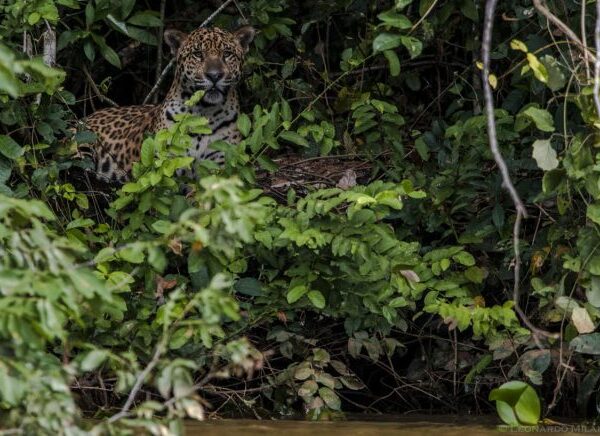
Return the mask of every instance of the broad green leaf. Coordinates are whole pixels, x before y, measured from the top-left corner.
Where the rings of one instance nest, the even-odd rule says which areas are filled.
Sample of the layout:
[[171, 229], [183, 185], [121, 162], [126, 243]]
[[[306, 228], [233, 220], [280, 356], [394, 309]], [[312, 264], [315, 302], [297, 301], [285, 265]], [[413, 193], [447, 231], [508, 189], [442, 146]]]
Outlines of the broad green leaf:
[[414, 37], [410, 36], [401, 36], [401, 42], [404, 46], [409, 52], [411, 59], [415, 58], [421, 54], [423, 47], [422, 42], [418, 39]]
[[373, 44], [373, 50], [376, 52], [381, 52], [399, 47], [402, 42], [402, 36], [397, 34], [389, 33], [384, 32], [380, 34], [374, 39]]
[[325, 299], [323, 295], [320, 291], [312, 290], [307, 295], [309, 299], [313, 305], [314, 306], [319, 309], [323, 309], [325, 307], [326, 303]]
[[470, 19], [476, 23], [480, 22], [479, 21], [479, 13], [477, 7], [478, 2], [471, 0], [462, 0], [460, 6], [460, 10], [464, 16]]
[[539, 168], [545, 171], [549, 171], [554, 169], [558, 167], [559, 163], [556, 152], [552, 146], [550, 139], [538, 139], [533, 143], [533, 147], [532, 156], [536, 161]]
[[302, 397], [306, 397], [311, 396], [317, 392], [318, 388], [318, 384], [313, 380], [306, 380], [301, 386], [298, 390], [298, 395]]
[[118, 257], [127, 262], [135, 264], [139, 264], [143, 262], [145, 257], [143, 252], [139, 246], [133, 246], [125, 247], [118, 252]]
[[527, 425], [535, 425], [539, 422], [541, 410], [539, 398], [534, 389], [526, 383], [519, 381], [510, 381], [497, 388], [492, 390], [489, 396], [489, 401], [496, 401], [497, 410], [500, 417], [507, 425], [515, 426], [520, 424]]
[[294, 374], [294, 378], [298, 380], [304, 380], [310, 377], [314, 373], [313, 369], [307, 366], [300, 366], [295, 370]]
[[527, 58], [529, 66], [534, 73], [534, 75], [537, 79], [543, 83], [547, 83], [549, 78], [548, 72], [545, 67], [538, 59], [533, 53], [527, 53]]
[[238, 129], [243, 136], [246, 137], [249, 135], [251, 128], [251, 121], [248, 115], [243, 113], [238, 116], [237, 123], [237, 125]]
[[23, 155], [24, 149], [15, 141], [10, 137], [6, 135], [0, 135], [0, 153], [9, 159], [14, 160]]
[[589, 303], [596, 308], [600, 308], [600, 276], [592, 276], [590, 281], [590, 285], [586, 289], [586, 297]]
[[580, 335], [571, 340], [569, 347], [576, 352], [584, 354], [596, 355], [600, 355], [600, 333], [592, 333], [590, 334], [586, 334]]
[[475, 260], [473, 256], [469, 253], [464, 251], [461, 251], [452, 257], [454, 260], [465, 266], [466, 266], [470, 267], [475, 265]]
[[309, 147], [309, 143], [308, 142], [304, 137], [297, 133], [292, 131], [283, 131], [279, 134], [279, 138], [295, 144], [304, 147]]
[[551, 115], [547, 110], [534, 107], [533, 105], [528, 108], [521, 113], [530, 119], [531, 119], [539, 130], [546, 132], [553, 132], [555, 129], [553, 119]]
[[433, 7], [437, 1], [438, 0], [420, 0], [419, 9], [419, 15], [422, 17]]
[[108, 352], [105, 350], [100, 350], [96, 349], [88, 352], [82, 360], [80, 364], [80, 370], [84, 372], [92, 371], [96, 369], [105, 361], [108, 356]]
[[400, 62], [398, 57], [395, 51], [391, 50], [385, 50], [383, 53], [387, 60], [389, 65], [390, 73], [394, 77], [399, 75], [400, 73]]
[[234, 288], [237, 292], [244, 295], [253, 296], [261, 296], [263, 293], [261, 283], [257, 279], [250, 277], [240, 279], [235, 283]]
[[[591, 220], [595, 223], [599, 225], [600, 225], [600, 203], [592, 203], [588, 205], [586, 214], [587, 218]], [[598, 275], [600, 275], [600, 271], [598, 271]]]
[[396, 12], [392, 10], [388, 10], [388, 11], [381, 13], [377, 16], [385, 25], [397, 28], [401, 30], [410, 29], [412, 25], [411, 21], [404, 15]]
[[540, 58], [540, 62], [544, 65], [548, 75], [546, 85], [553, 91], [557, 91], [561, 89], [566, 85], [567, 81], [567, 77], [562, 67], [558, 61], [553, 56], [545, 55]]
[[515, 39], [513, 39], [510, 44], [510, 47], [514, 50], [518, 50], [523, 52], [526, 53], [528, 52], [528, 49], [526, 45], [522, 41]]
[[142, 144], [141, 151], [141, 161], [144, 166], [148, 167], [152, 166], [155, 157], [154, 152], [154, 141], [150, 138], [145, 140]]
[[328, 407], [333, 410], [340, 410], [341, 406], [341, 402], [339, 398], [335, 392], [331, 388], [323, 386], [319, 390], [319, 395]]
[[308, 292], [308, 288], [304, 285], [299, 285], [290, 290], [287, 294], [287, 301], [289, 304], [293, 304], [301, 298]]
[[146, 10], [148, 11], [141, 11], [137, 12], [131, 17], [126, 21], [130, 24], [136, 25], [144, 27], [159, 27], [163, 24], [157, 12]]

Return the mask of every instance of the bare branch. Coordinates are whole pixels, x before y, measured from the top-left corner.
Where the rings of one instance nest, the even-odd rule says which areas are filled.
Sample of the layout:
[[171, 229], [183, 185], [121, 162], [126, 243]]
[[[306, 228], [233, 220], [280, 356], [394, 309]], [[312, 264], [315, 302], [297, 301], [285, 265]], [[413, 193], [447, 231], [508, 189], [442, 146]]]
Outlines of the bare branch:
[[128, 416], [131, 407], [145, 380], [154, 368], [159, 362], [160, 358], [166, 347], [166, 335], [161, 342], [157, 346], [151, 360], [145, 368], [140, 372], [132, 389], [130, 392], [128, 397], [120, 412], [119, 412], [112, 416], [106, 421], [109, 423], [113, 423], [124, 417]]
[[558, 338], [557, 334], [544, 331], [534, 326], [520, 306], [520, 292], [519, 288], [521, 263], [519, 245], [519, 237], [522, 218], [527, 216], [527, 212], [511, 180], [506, 163], [499, 149], [496, 128], [494, 110], [494, 100], [491, 86], [489, 82], [490, 68], [490, 55], [493, 25], [497, 0], [487, 0], [485, 11], [484, 26], [482, 42], [482, 60], [483, 66], [482, 77], [485, 105], [485, 113], [487, 120], [488, 133], [490, 148], [501, 174], [504, 188], [509, 192], [516, 210], [516, 217], [513, 229], [513, 246], [515, 259], [513, 297], [516, 312], [526, 326], [532, 333], [533, 338], [538, 346], [541, 346], [539, 336]]
[[83, 65], [82, 70], [92, 89], [100, 101], [107, 103], [113, 106], [118, 106], [118, 104], [108, 97], [103, 94], [99, 89], [93, 79], [90, 73], [85, 65]]
[[[158, 30], [157, 58], [156, 67], [156, 81], [160, 80], [162, 73], [161, 73], [163, 61], [163, 44], [164, 24], [165, 16], [166, 0], [161, 0], [160, 9], [160, 14], [161, 24]], [[156, 104], [156, 95], [154, 101]]]
[[[594, 100], [598, 116], [600, 117], [600, 56], [598, 56], [595, 61], [594, 78]], [[600, 53], [600, 1], [596, 1], [596, 13], [595, 32], [594, 36], [595, 42], [596, 53]]]
[[596, 63], [596, 56], [587, 49], [587, 44], [583, 42], [571, 28], [562, 21], [548, 9], [543, 0], [533, 0], [533, 4], [538, 11], [564, 33], [568, 40], [572, 41], [582, 52], [585, 59], [589, 59]]

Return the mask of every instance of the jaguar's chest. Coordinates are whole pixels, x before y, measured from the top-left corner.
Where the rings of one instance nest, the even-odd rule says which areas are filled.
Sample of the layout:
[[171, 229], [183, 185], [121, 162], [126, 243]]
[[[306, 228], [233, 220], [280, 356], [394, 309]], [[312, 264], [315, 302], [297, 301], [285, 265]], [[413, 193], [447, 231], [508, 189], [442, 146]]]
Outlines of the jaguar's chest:
[[218, 163], [223, 163], [224, 159], [224, 154], [220, 151], [212, 150], [210, 145], [216, 141], [222, 140], [231, 143], [238, 143], [241, 138], [237, 126], [237, 120], [239, 109], [239, 105], [236, 99], [228, 98], [223, 105], [215, 106], [207, 106], [200, 104], [196, 106], [187, 106], [183, 101], [175, 100], [170, 101], [163, 105], [163, 111], [159, 128], [170, 127], [175, 121], [176, 115], [185, 113], [205, 117], [208, 121], [208, 126], [213, 133], [191, 135], [192, 142], [187, 154], [197, 160], [209, 159]]

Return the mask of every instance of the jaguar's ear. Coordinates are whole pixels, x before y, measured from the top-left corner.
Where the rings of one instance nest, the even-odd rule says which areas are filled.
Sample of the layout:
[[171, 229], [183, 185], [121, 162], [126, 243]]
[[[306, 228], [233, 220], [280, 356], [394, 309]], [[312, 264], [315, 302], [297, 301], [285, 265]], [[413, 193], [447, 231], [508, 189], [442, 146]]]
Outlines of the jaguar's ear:
[[234, 32], [235, 37], [237, 38], [240, 44], [244, 50], [244, 52], [247, 52], [252, 41], [253, 41], [256, 31], [252, 26], [243, 26]]
[[164, 40], [169, 47], [173, 56], [176, 56], [178, 51], [180, 47], [187, 38], [188, 34], [175, 29], [167, 29], [164, 33]]

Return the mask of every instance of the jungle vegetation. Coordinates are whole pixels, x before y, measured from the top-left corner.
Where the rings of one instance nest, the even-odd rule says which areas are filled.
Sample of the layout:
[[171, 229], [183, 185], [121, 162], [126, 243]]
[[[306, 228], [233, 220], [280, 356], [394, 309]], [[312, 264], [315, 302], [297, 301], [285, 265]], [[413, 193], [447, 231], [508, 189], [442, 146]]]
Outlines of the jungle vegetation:
[[[534, 425], [540, 417], [599, 418], [600, 359], [600, 154], [596, 12], [596, 2], [585, 0], [214, 0], [5, 0], [0, 3], [0, 424], [5, 431], [27, 434], [127, 434], [142, 426], [153, 434], [181, 434], [183, 420], [222, 417], [341, 419], [348, 413], [381, 414], [425, 413], [494, 414], [494, 400], [516, 403], [496, 388], [511, 380], [517, 391], [542, 400], [514, 419]], [[206, 128], [206, 119], [189, 118], [145, 140], [130, 182], [122, 186], [103, 184], [88, 176], [92, 163], [75, 155], [79, 145], [95, 140], [81, 121], [98, 108], [160, 101], [168, 88], [170, 55], [161, 38], [165, 28], [191, 31], [210, 17], [209, 25], [231, 29], [249, 23], [259, 31], [247, 58], [241, 92], [243, 113], [237, 123], [245, 139], [238, 145], [215, 144], [227, 154], [224, 168], [204, 161], [200, 181], [180, 180], [174, 171], [189, 164], [185, 151], [189, 133]], [[491, 33], [487, 62], [482, 53], [486, 2]], [[183, 182], [194, 186], [186, 196], [178, 189]], [[503, 162], [490, 151], [495, 139]], [[504, 161], [507, 179], [498, 170]]]

